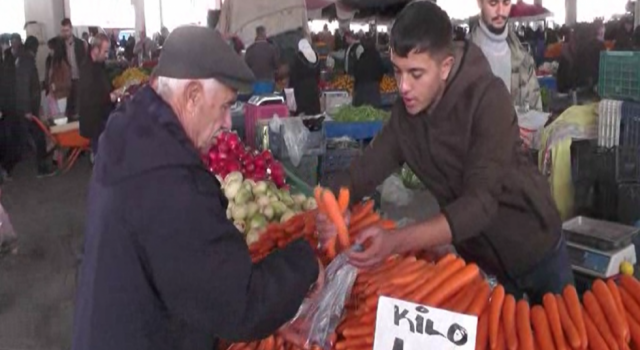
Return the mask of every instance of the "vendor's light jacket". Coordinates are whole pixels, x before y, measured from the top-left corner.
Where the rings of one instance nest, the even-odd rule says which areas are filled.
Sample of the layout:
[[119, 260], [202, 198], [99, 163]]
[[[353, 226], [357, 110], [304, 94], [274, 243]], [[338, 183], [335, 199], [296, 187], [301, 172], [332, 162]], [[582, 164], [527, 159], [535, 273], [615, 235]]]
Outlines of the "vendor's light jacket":
[[348, 177], [334, 185], [349, 185], [355, 200], [371, 194], [385, 179], [406, 163], [436, 198], [452, 230], [454, 244], [460, 254], [469, 261], [474, 261], [489, 274], [517, 278], [530, 271], [554, 250], [561, 236], [561, 221], [551, 196], [549, 185], [523, 150], [519, 135], [516, 113], [504, 83], [492, 73], [488, 62], [478, 47], [471, 43], [465, 42], [456, 47], [456, 62], [448, 80], [444, 95], [439, 102], [428, 110], [414, 116], [408, 114], [400, 98], [395, 105], [390, 119], [360, 157], [352, 163]]
[[246, 243], [240, 233], [226, 217], [226, 201], [215, 178], [202, 164], [199, 154], [187, 138], [173, 110], [148, 86], [113, 113], [100, 140], [100, 148], [90, 185], [84, 251], [77, 297], [73, 344], [74, 350], [209, 350], [216, 349], [217, 336], [232, 341], [256, 340], [268, 336], [293, 317], [318, 274], [317, 260], [309, 243], [297, 241], [269, 256], [257, 264], [252, 263]]
[[[511, 65], [512, 69], [511, 80], [511, 94], [513, 102], [516, 106], [524, 107], [525, 106], [530, 109], [541, 111], [543, 110], [539, 83], [537, 78], [535, 61], [532, 56], [525, 48], [514, 31], [508, 28], [507, 42], [511, 52]], [[474, 18], [471, 22], [471, 27], [469, 35], [471, 39], [475, 37], [475, 32], [480, 29], [477, 23], [478, 18]]]

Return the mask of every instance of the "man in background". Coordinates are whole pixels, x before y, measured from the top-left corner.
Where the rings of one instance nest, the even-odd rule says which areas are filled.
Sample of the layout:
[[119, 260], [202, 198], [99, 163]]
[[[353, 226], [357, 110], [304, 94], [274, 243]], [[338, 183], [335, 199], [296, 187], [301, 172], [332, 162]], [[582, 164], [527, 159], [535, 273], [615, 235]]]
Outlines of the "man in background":
[[90, 47], [89, 55], [81, 69], [81, 78], [79, 82], [79, 103], [80, 125], [80, 134], [91, 141], [94, 156], [98, 151], [98, 141], [100, 136], [106, 125], [107, 119], [113, 108], [120, 94], [118, 91], [112, 91], [112, 86], [107, 73], [105, 63], [108, 57], [110, 46], [110, 39], [104, 34], [100, 33], [93, 38]]
[[25, 136], [23, 120], [24, 116], [18, 116], [16, 109], [16, 59], [24, 47], [22, 41], [20, 34], [15, 33], [10, 35], [6, 34], [3, 41], [0, 62], [0, 113], [2, 117], [3, 128], [5, 137], [2, 143], [2, 177], [6, 179], [10, 179], [11, 172], [21, 159]]
[[512, 0], [477, 0], [481, 11], [478, 22], [471, 25], [470, 36], [472, 41], [479, 46], [488, 60], [495, 75], [503, 80], [513, 99], [515, 106], [525, 109], [542, 110], [542, 104], [539, 85], [536, 74], [536, 66], [533, 58], [520, 42], [516, 33], [509, 29], [508, 23], [512, 4]]
[[141, 35], [140, 40], [136, 43], [133, 51], [134, 55], [138, 57], [142, 56], [142, 60], [146, 59], [150, 59], [155, 51], [156, 51], [158, 47], [155, 41], [148, 37], [145, 31], [141, 31]]
[[[254, 43], [246, 50], [245, 57], [245, 61], [246, 63], [252, 71], [256, 79], [256, 84], [253, 86], [262, 92], [272, 92], [275, 86], [275, 78], [278, 67], [278, 51], [276, 47], [267, 41], [267, 35], [265, 27], [260, 26], [256, 28], [256, 38]], [[264, 89], [260, 87], [264, 85]]]
[[80, 68], [86, 58], [88, 43], [81, 39], [73, 35], [73, 27], [70, 19], [66, 18], [61, 21], [61, 37], [66, 41], [67, 58], [71, 68], [72, 84], [71, 91], [68, 100], [66, 114], [69, 118], [75, 118], [77, 113], [78, 93], [78, 84], [80, 77]]

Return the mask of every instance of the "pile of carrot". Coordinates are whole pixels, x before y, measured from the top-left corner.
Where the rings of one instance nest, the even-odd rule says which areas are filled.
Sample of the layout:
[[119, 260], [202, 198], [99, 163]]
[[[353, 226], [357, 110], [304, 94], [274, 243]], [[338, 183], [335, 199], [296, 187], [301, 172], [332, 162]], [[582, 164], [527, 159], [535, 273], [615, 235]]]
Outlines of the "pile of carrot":
[[[619, 282], [596, 280], [581, 301], [574, 286], [568, 286], [560, 295], [546, 294], [541, 305], [531, 305], [525, 300], [518, 301], [499, 284], [492, 289], [475, 264], [467, 264], [462, 258], [449, 254], [436, 261], [429, 261], [413, 255], [391, 257], [374, 269], [360, 272], [353, 288], [351, 297], [345, 306], [345, 315], [334, 336], [333, 350], [368, 350], [373, 348], [378, 297], [386, 296], [478, 317], [476, 349], [539, 350], [640, 350], [640, 282], [632, 277], [622, 276]], [[363, 229], [377, 224], [391, 229], [393, 222], [382, 220], [373, 209], [373, 201], [361, 203], [351, 208], [351, 219], [348, 225], [344, 220], [349, 201], [349, 191], [341, 190], [336, 198], [329, 190], [316, 188], [315, 193], [319, 211], [325, 214], [338, 228], [338, 236], [328, 247], [316, 253], [326, 264], [339, 252], [348, 248]], [[296, 216], [284, 224], [273, 224], [250, 249], [253, 259], [257, 260], [294, 239], [305, 238], [316, 248], [317, 244], [315, 221], [317, 212], [313, 211]], [[233, 344], [228, 350], [302, 350], [274, 335], [258, 342]]]

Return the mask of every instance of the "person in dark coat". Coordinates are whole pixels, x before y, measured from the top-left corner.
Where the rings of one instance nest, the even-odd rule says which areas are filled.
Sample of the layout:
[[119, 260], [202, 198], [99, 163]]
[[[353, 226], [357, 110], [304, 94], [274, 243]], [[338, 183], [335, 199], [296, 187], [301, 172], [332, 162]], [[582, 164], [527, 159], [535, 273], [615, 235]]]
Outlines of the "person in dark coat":
[[359, 59], [355, 62], [354, 71], [354, 91], [353, 106], [369, 105], [375, 107], [381, 106], [380, 83], [384, 75], [384, 65], [381, 56], [375, 46], [375, 42], [373, 38], [365, 38], [362, 43], [364, 50]]
[[275, 81], [276, 73], [279, 67], [279, 55], [278, 50], [274, 45], [267, 41], [267, 35], [265, 27], [260, 26], [256, 28], [256, 35], [255, 42], [247, 48], [245, 55], [245, 61], [252, 71], [258, 83], [265, 84], [271, 87], [271, 92], [273, 92], [273, 87], [275, 87]]
[[217, 348], [218, 337], [231, 341], [253, 341], [273, 334], [294, 316], [313, 284], [324, 276], [311, 246], [305, 240], [298, 240], [253, 264], [243, 235], [226, 216], [227, 201], [216, 178], [201, 161], [201, 155], [209, 150], [218, 131], [231, 128], [230, 108], [239, 89], [250, 86], [254, 75], [216, 30], [204, 27], [184, 26], [176, 29], [167, 38], [155, 72], [157, 78], [156, 87], [146, 86], [113, 113], [100, 140], [100, 154], [97, 158], [90, 184], [84, 250], [78, 286], [72, 350], [211, 350]]
[[45, 133], [34, 120], [42, 117], [41, 112], [41, 84], [36, 64], [36, 58], [39, 42], [37, 38], [33, 36], [29, 36], [25, 41], [24, 48], [18, 56], [16, 60], [16, 98], [17, 106], [16, 108], [18, 117], [23, 117], [27, 119], [22, 121], [35, 144], [37, 173], [38, 177], [47, 177], [55, 174], [55, 170], [48, 159], [46, 137]]
[[71, 118], [75, 118], [78, 111], [77, 106], [79, 102], [79, 89], [78, 91], [79, 80], [81, 76], [81, 68], [87, 58], [88, 52], [88, 42], [74, 36], [73, 31], [73, 27], [70, 19], [66, 18], [61, 21], [61, 36], [66, 43], [68, 61], [71, 67], [72, 79], [72, 86], [70, 95], [68, 99], [66, 115]]
[[9, 178], [15, 166], [20, 162], [24, 148], [26, 136], [24, 128], [24, 116], [18, 116], [16, 109], [17, 105], [16, 96], [16, 59], [22, 50], [23, 46], [22, 40], [19, 34], [15, 33], [9, 36], [10, 45], [3, 44], [0, 85], [0, 110], [3, 116], [2, 121], [3, 136], [2, 153], [1, 158], [3, 171], [5, 177]]
[[79, 85], [79, 99], [80, 131], [81, 136], [91, 140], [93, 154], [96, 155], [98, 151], [98, 139], [104, 129], [107, 120], [120, 94], [118, 91], [113, 91], [106, 68], [105, 63], [108, 57], [110, 42], [108, 37], [103, 34], [98, 34], [92, 41], [89, 56], [82, 67], [81, 70]]
[[320, 100], [320, 93], [318, 85], [320, 72], [318, 56], [311, 46], [307, 39], [303, 39], [299, 41], [298, 52], [290, 72], [290, 87], [294, 89], [294, 93], [297, 107], [297, 114], [310, 115], [316, 115], [321, 113]]

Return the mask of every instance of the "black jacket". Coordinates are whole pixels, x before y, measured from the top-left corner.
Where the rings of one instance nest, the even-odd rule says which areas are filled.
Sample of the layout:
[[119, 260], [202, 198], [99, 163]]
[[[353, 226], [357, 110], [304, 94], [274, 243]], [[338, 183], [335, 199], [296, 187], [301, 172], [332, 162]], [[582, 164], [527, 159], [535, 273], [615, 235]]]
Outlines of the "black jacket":
[[80, 73], [80, 78], [78, 86], [78, 110], [80, 118], [80, 134], [84, 137], [90, 139], [96, 139], [103, 131], [107, 120], [114, 106], [111, 100], [110, 95], [112, 88], [104, 63], [94, 62], [89, 58], [82, 67]]
[[81, 68], [89, 58], [88, 53], [88, 43], [83, 40], [79, 38], [74, 36], [73, 38], [75, 55], [77, 64], [80, 71], [80, 76], [82, 76]]
[[291, 70], [290, 75], [290, 87], [294, 88], [294, 93], [297, 106], [297, 113], [307, 115], [316, 115], [321, 113], [320, 98], [319, 96], [320, 92], [318, 85], [320, 72], [318, 61], [311, 63], [300, 53], [298, 53]]
[[198, 152], [188, 139], [173, 110], [149, 87], [145, 87], [113, 113], [100, 140], [100, 148], [90, 185], [84, 251], [77, 297], [73, 342], [73, 350], [214, 350], [217, 336], [232, 341], [255, 340], [270, 335], [294, 316], [310, 287], [317, 277], [318, 269], [312, 249], [306, 241], [297, 241], [267, 257], [259, 263], [253, 264], [243, 237], [226, 217], [227, 203], [216, 179], [203, 165]]
[[16, 70], [15, 57], [9, 47], [0, 56], [0, 110], [4, 114], [11, 115], [15, 114], [16, 100]]
[[41, 104], [41, 85], [37, 69], [34, 53], [24, 50], [18, 56], [16, 62], [16, 92], [17, 112], [20, 117], [28, 113], [39, 116]]

